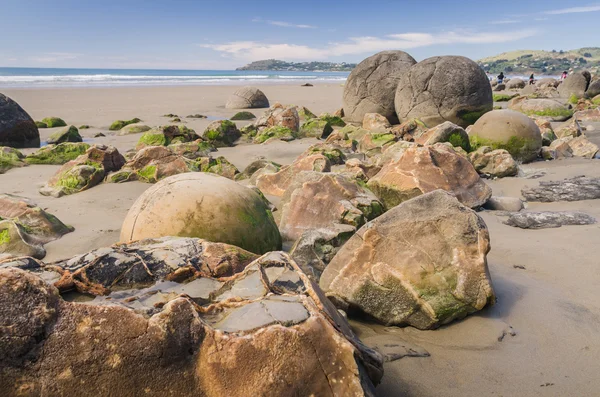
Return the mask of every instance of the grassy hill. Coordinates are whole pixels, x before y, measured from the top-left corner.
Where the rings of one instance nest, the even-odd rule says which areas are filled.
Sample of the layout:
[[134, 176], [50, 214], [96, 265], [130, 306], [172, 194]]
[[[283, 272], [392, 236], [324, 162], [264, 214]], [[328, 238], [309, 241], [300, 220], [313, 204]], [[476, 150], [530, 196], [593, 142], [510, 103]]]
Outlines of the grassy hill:
[[481, 59], [477, 62], [482, 66], [485, 71], [492, 73], [498, 73], [502, 71], [511, 74], [531, 74], [529, 73], [557, 75], [561, 73], [565, 70], [582, 70], [587, 69], [597, 74], [600, 69], [600, 47], [588, 47], [568, 51], [558, 50], [549, 51], [537, 50], [522, 50], [507, 52], [494, 56]]

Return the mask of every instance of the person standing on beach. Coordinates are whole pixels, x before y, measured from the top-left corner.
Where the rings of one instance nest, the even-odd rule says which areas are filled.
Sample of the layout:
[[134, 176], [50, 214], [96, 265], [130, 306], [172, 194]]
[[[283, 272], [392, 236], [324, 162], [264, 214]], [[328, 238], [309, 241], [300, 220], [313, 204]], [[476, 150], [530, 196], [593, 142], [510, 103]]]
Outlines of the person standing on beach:
[[534, 74], [532, 73], [529, 78], [529, 85], [533, 85], [534, 83]]
[[563, 71], [561, 78], [561, 80], [565, 80], [566, 79], [568, 75], [567, 71]]
[[502, 71], [497, 77], [497, 80], [498, 84], [502, 84], [505, 76], [504, 75]]

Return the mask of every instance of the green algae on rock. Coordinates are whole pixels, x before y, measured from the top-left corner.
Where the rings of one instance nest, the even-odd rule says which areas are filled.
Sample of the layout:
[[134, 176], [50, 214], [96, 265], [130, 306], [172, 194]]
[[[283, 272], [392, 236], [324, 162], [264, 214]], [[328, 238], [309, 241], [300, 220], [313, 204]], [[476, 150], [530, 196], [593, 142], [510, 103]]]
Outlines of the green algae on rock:
[[138, 123], [143, 120], [138, 118], [134, 118], [130, 120], [117, 120], [113, 122], [109, 128], [109, 130], [113, 131], [122, 129], [124, 127], [130, 124]]
[[298, 133], [298, 137], [301, 138], [312, 137], [320, 139], [325, 139], [334, 131], [329, 121], [318, 118], [311, 118], [306, 121], [301, 125]]
[[366, 313], [377, 321], [387, 325], [409, 325], [422, 329], [432, 329], [464, 317], [494, 303], [495, 297], [485, 257], [489, 251], [489, 233], [483, 220], [473, 211], [460, 204], [451, 194], [437, 190], [400, 204], [361, 228], [339, 251], [325, 269], [320, 279], [320, 285], [333, 302], [341, 309]]
[[37, 151], [25, 157], [24, 161], [29, 164], [45, 164], [62, 165], [72, 160], [85, 153], [90, 146], [89, 144], [81, 142], [65, 142], [55, 145], [48, 145], [41, 148]]
[[254, 114], [248, 111], [242, 111], [235, 114], [235, 115], [230, 118], [230, 120], [248, 120], [255, 119], [256, 117]]
[[57, 144], [65, 142], [82, 142], [83, 140], [78, 130], [75, 126], [70, 126], [62, 129], [52, 134], [47, 140], [47, 144]]
[[0, 146], [0, 175], [11, 169], [16, 167], [20, 167], [25, 165], [24, 160], [25, 156], [18, 150], [11, 147]]
[[268, 208], [261, 197], [252, 190], [228, 179], [209, 173], [187, 173], [166, 178], [144, 192], [131, 208], [123, 224], [121, 235], [121, 242], [153, 237], [173, 236], [199, 237], [215, 242], [221, 242], [238, 246], [254, 253], [263, 253], [281, 248], [281, 237]]
[[542, 144], [542, 137], [539, 128], [533, 120], [521, 113], [511, 110], [495, 110], [483, 116], [472, 128], [469, 133], [470, 141], [473, 151], [482, 146], [489, 146], [492, 150], [501, 149], [507, 150], [516, 161], [529, 162], [534, 160], [538, 157]]
[[286, 127], [280, 126], [271, 126], [258, 131], [253, 139], [254, 143], [263, 143], [268, 140], [273, 138], [285, 141], [290, 141], [296, 139], [296, 134], [290, 129]]
[[62, 127], [63, 127], [67, 126], [66, 122], [62, 119], [58, 117], [46, 117], [48, 118], [44, 118], [40, 121], [45, 124], [46, 124], [47, 128]]
[[241, 137], [241, 133], [234, 122], [227, 120], [221, 120], [210, 123], [202, 134], [203, 139], [208, 141], [216, 147], [224, 147], [231, 146]]

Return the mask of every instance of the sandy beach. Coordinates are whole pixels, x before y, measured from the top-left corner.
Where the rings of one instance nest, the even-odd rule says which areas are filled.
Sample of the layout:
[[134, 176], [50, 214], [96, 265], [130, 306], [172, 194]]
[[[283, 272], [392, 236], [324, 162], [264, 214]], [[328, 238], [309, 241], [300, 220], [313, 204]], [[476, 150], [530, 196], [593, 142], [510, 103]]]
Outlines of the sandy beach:
[[[484, 210], [481, 214], [489, 229], [492, 248], [487, 259], [498, 303], [462, 320], [432, 331], [421, 331], [414, 328], [385, 327], [364, 321], [352, 320], [352, 327], [366, 344], [375, 343], [399, 344], [429, 353], [427, 357], [407, 357], [385, 364], [383, 382], [376, 388], [377, 396], [591, 396], [600, 395], [600, 380], [598, 374], [600, 351], [600, 276], [597, 248], [600, 237], [600, 225], [566, 226], [554, 229], [524, 230], [503, 224], [505, 217]], [[1, 91], [16, 101], [36, 120], [51, 116], [61, 117], [70, 125], [91, 125], [91, 129], [79, 130], [86, 142], [113, 145], [122, 153], [134, 147], [141, 134], [121, 136], [107, 130], [114, 120], [137, 117], [150, 126], [167, 124], [169, 119], [161, 116], [168, 113], [180, 115], [188, 127], [200, 132], [214, 119], [227, 118], [236, 112], [223, 107], [234, 86], [184, 86], [177, 87], [85, 88], [9, 89]], [[151, 185], [140, 182], [117, 184], [104, 183], [89, 190], [59, 198], [42, 196], [37, 191], [56, 171], [60, 166], [38, 165], [13, 169], [0, 176], [0, 191], [29, 198], [73, 228], [74, 232], [46, 245], [47, 255], [44, 262], [65, 258], [118, 242], [122, 220], [132, 204]], [[548, 162], [540, 161], [521, 166], [521, 176], [487, 181], [495, 196], [520, 197], [521, 188], [547, 181], [582, 175], [600, 177], [599, 160], [568, 159]], [[270, 85], [258, 86], [272, 102], [305, 106], [315, 113], [332, 112], [341, 107], [342, 87], [338, 84], [316, 84], [313, 88], [294, 85]], [[316, 140], [304, 139], [263, 145], [242, 145], [220, 149], [214, 154], [224, 156], [240, 170], [259, 157], [288, 165]], [[574, 202], [530, 203], [526, 210], [579, 210], [600, 219], [600, 199]], [[600, 144], [600, 131], [592, 131], [587, 135], [591, 141]], [[186, 114], [205, 114], [209, 119], [185, 119]], [[41, 139], [45, 140], [55, 129], [40, 129]], [[93, 138], [101, 131], [106, 137]], [[254, 109], [258, 116], [263, 110]], [[238, 122], [238, 128], [247, 122]]]

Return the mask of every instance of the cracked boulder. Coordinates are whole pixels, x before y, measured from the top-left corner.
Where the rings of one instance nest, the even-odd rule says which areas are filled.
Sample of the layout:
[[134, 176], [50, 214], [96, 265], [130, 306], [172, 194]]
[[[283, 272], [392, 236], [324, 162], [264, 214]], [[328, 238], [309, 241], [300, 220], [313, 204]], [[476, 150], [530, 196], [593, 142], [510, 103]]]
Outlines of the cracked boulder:
[[261, 196], [251, 189], [223, 177], [208, 173], [199, 172], [176, 175], [163, 179], [142, 194], [131, 207], [123, 223], [121, 231], [121, 242], [127, 242], [140, 239], [167, 236], [198, 237], [214, 242], [220, 242], [234, 245], [255, 253], [261, 254], [281, 248], [281, 237], [271, 213]]
[[39, 148], [40, 144], [40, 138], [38, 129], [34, 121], [26, 111], [16, 102], [7, 96], [0, 93], [0, 146], [6, 146], [14, 148]]
[[281, 217], [279, 228], [284, 240], [294, 241], [301, 237], [305, 231], [313, 229], [324, 229], [333, 228], [339, 224], [350, 225], [357, 229], [370, 220], [375, 218], [383, 213], [383, 206], [375, 196], [369, 191], [360, 186], [357, 182], [338, 174], [313, 172], [308, 171], [297, 174], [293, 181], [283, 195], [281, 201]]
[[431, 329], [458, 319], [482, 309], [496, 300], [488, 270], [486, 256], [490, 249], [488, 230], [483, 220], [473, 211], [462, 205], [451, 194], [438, 190], [404, 202], [361, 228], [339, 251], [321, 275], [320, 286], [334, 303], [350, 313], [361, 312], [386, 325], [410, 325], [420, 329]]
[[394, 103], [395, 93], [400, 79], [416, 61], [408, 54], [402, 51], [383, 51], [365, 59], [352, 70], [344, 86], [343, 101], [343, 109], [345, 117], [348, 121], [362, 123], [366, 113], [377, 113], [384, 116], [394, 125], [398, 120], [395, 112]]
[[264, 173], [256, 178], [256, 186], [265, 194], [281, 197], [292, 182], [297, 173], [302, 171], [331, 172], [331, 164], [328, 158], [322, 154], [317, 153], [301, 158], [297, 159], [290, 165], [285, 166], [275, 173]]
[[439, 56], [426, 59], [412, 66], [399, 80], [395, 98], [395, 107], [398, 118], [402, 122], [416, 117], [430, 127], [449, 121], [464, 128], [474, 123], [485, 113], [493, 109], [492, 90], [485, 72], [474, 62], [468, 58], [457, 56]]
[[567, 225], [587, 225], [594, 224], [597, 222], [595, 218], [585, 213], [577, 211], [559, 211], [555, 212], [549, 211], [543, 211], [541, 212], [522, 212], [511, 214], [509, 218], [504, 222], [507, 225], [524, 229], [533, 229], [556, 228]]
[[242, 87], [236, 90], [228, 99], [225, 106], [228, 109], [240, 109], [261, 108], [265, 108], [269, 107], [269, 102], [265, 94], [258, 88], [246, 86], [248, 87]]
[[[149, 288], [114, 292], [107, 297], [98, 297], [89, 303], [76, 303], [60, 299], [58, 290], [30, 272], [15, 268], [0, 268], [0, 301], [5, 302], [0, 309], [0, 326], [5, 330], [0, 352], [0, 388], [9, 395], [20, 394], [25, 388], [30, 394], [75, 395], [80, 393], [82, 383], [99, 395], [129, 396], [134, 395], [222, 396], [265, 395], [374, 396], [374, 387], [383, 375], [383, 358], [379, 353], [363, 345], [353, 333], [345, 320], [286, 254], [274, 252], [255, 260], [242, 272], [223, 279], [201, 276], [187, 283], [158, 282]], [[269, 375], [257, 376], [257, 362]]]
[[182, 125], [170, 125], [164, 126], [157, 127], [145, 132], [140, 138], [136, 146], [136, 151], [148, 146], [166, 146], [179, 143], [196, 141], [200, 138], [193, 129], [188, 128]]
[[368, 181], [367, 185], [383, 203], [388, 210], [407, 200], [438, 189], [442, 189], [455, 195], [461, 203], [470, 208], [475, 208], [484, 204], [491, 196], [492, 192], [490, 187], [484, 182], [468, 160], [444, 144], [436, 144], [432, 146], [403, 148], [397, 154], [397, 158], [384, 164], [379, 172]]

